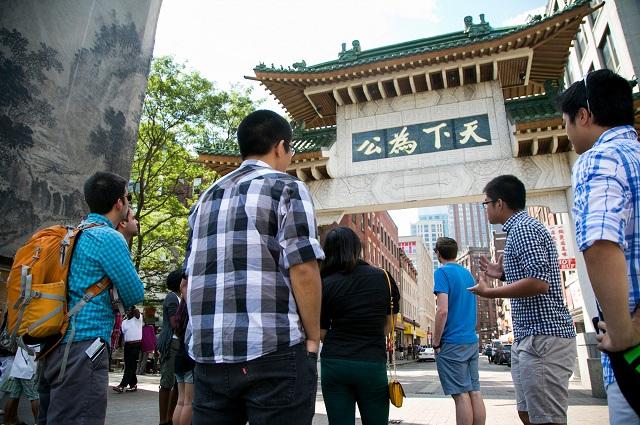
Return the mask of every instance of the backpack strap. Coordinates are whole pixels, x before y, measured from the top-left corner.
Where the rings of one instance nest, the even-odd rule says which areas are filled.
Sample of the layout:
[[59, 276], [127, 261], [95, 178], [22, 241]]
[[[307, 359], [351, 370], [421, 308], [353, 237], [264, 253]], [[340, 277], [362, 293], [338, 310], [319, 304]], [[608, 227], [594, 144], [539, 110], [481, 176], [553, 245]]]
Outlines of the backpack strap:
[[71, 322], [71, 332], [65, 348], [61, 364], [60, 372], [57, 380], [61, 383], [65, 372], [71, 345], [73, 342], [75, 335], [76, 328], [75, 323], [76, 316], [81, 309], [94, 298], [103, 292], [111, 286], [110, 280], [106, 277], [105, 277], [88, 288], [82, 298], [67, 314], [67, 320]]

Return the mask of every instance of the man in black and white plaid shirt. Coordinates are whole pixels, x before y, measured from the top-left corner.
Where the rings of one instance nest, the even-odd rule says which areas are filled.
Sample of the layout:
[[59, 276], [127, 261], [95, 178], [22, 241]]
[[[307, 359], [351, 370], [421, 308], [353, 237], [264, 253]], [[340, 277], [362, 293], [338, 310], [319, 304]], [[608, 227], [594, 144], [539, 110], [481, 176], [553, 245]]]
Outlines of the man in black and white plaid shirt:
[[192, 336], [188, 346], [189, 355], [197, 362], [194, 373], [195, 395], [193, 406], [193, 424], [218, 424], [273, 423], [310, 424], [314, 413], [317, 382], [317, 355], [320, 338], [321, 283], [317, 261], [325, 258], [317, 238], [316, 222], [311, 197], [305, 184], [285, 172], [293, 155], [291, 128], [286, 120], [274, 112], [261, 110], [248, 115], [238, 127], [238, 143], [244, 161], [238, 169], [214, 183], [201, 197], [189, 216], [190, 232], [185, 276], [188, 280], [188, 306]]
[[573, 370], [576, 356], [575, 331], [570, 313], [564, 303], [556, 245], [548, 230], [524, 211], [526, 196], [524, 184], [514, 176], [504, 175], [491, 180], [484, 189], [486, 196], [484, 203], [490, 223], [495, 224], [500, 223], [507, 234], [503, 257], [499, 258], [497, 263], [491, 263], [485, 258], [481, 258], [481, 268], [488, 276], [506, 281], [507, 285], [496, 288], [489, 287], [484, 276], [480, 278], [478, 284], [469, 290], [485, 298], [511, 298], [512, 317], [514, 332], [514, 343], [511, 348], [512, 376], [516, 392], [518, 413], [524, 424], [563, 424], [567, 423], [568, 391], [568, 382]]

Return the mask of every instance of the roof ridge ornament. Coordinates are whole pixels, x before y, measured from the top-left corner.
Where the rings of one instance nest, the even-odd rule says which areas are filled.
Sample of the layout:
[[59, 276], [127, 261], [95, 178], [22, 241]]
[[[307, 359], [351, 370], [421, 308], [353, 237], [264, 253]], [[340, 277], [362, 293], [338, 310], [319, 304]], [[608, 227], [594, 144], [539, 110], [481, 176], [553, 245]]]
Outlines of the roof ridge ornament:
[[337, 58], [341, 61], [348, 61], [353, 60], [357, 58], [361, 52], [361, 48], [359, 40], [352, 40], [352, 48], [348, 50], [346, 48], [346, 43], [342, 43], [342, 49]]
[[473, 16], [465, 16], [464, 21], [465, 26], [464, 33], [470, 38], [474, 38], [483, 36], [487, 35], [491, 33], [492, 28], [489, 23], [485, 21], [485, 14], [479, 14], [480, 19], [480, 23], [476, 24], [473, 23]]

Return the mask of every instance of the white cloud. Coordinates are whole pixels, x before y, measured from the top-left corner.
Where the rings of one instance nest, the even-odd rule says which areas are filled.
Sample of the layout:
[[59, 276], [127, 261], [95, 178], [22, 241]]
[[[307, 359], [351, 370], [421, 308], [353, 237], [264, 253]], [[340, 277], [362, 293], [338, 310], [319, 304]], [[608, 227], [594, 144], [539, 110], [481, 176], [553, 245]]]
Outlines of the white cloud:
[[529, 16], [540, 15], [544, 15], [546, 7], [542, 6], [534, 9], [529, 10], [508, 19], [503, 22], [503, 26], [513, 26], [520, 25], [526, 23]]

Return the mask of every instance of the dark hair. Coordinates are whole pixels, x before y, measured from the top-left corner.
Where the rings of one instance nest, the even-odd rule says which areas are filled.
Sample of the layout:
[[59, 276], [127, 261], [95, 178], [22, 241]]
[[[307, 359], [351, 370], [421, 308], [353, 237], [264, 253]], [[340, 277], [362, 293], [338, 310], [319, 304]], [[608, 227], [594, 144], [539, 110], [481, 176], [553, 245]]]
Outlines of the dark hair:
[[585, 108], [592, 114], [594, 123], [604, 127], [612, 127], [624, 125], [634, 125], [634, 110], [631, 84], [621, 76], [608, 69], [602, 69], [588, 73], [582, 80], [577, 81], [559, 95], [556, 101], [562, 113], [566, 113], [573, 124], [580, 108]]
[[272, 111], [268, 110], [258, 110], [253, 112], [243, 119], [238, 128], [237, 132], [238, 144], [242, 158], [255, 155], [265, 155], [281, 140], [285, 140], [285, 149], [289, 152], [289, 145], [292, 139], [292, 130], [290, 125], [283, 117]]
[[491, 180], [485, 187], [483, 191], [492, 201], [496, 201], [501, 198], [507, 205], [511, 209], [515, 211], [524, 209], [526, 202], [526, 192], [524, 184], [516, 177], [512, 175], [501, 175]]
[[436, 242], [435, 249], [440, 255], [443, 259], [448, 260], [455, 260], [457, 256], [458, 250], [458, 246], [457, 242], [453, 239], [448, 237], [439, 237]]
[[321, 268], [321, 275], [324, 277], [338, 272], [349, 273], [355, 268], [360, 257], [362, 248], [360, 240], [354, 231], [347, 227], [338, 227], [331, 230], [326, 236], [323, 249], [325, 253], [325, 259], [322, 263]]
[[117, 202], [119, 198], [124, 198], [126, 191], [127, 181], [122, 177], [116, 174], [109, 172], [96, 172], [85, 181], [84, 186], [84, 192], [85, 200], [88, 205], [91, 212], [99, 214], [105, 214], [109, 212]]
[[178, 269], [178, 270], [173, 271], [167, 276], [166, 281], [166, 285], [168, 289], [172, 291], [177, 292], [180, 290], [180, 286], [182, 279], [183, 273], [182, 269]]

